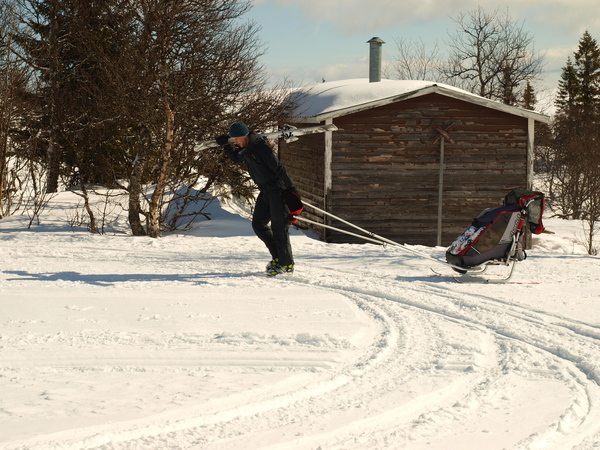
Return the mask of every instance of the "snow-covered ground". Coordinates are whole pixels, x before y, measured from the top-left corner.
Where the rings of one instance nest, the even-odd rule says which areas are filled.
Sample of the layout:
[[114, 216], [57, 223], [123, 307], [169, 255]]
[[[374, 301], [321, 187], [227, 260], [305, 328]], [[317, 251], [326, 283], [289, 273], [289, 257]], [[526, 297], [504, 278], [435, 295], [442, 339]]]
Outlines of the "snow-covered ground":
[[[192, 231], [155, 238], [92, 234], [71, 227], [78, 198], [65, 192], [53, 199], [40, 224], [27, 231], [27, 218], [15, 216], [0, 220], [0, 447], [4, 449], [415, 449], [600, 449], [600, 258], [586, 255], [578, 236], [583, 234], [580, 224], [549, 219], [545, 226], [556, 233], [536, 236], [529, 258], [518, 265], [511, 284], [460, 284], [431, 272], [432, 262], [390, 246], [325, 244], [295, 231], [292, 237], [297, 269], [295, 275], [269, 278], [262, 274], [269, 255], [252, 232], [249, 222], [227, 208], [213, 205], [214, 220], [198, 222]], [[444, 248], [418, 248], [436, 257], [443, 257]]]

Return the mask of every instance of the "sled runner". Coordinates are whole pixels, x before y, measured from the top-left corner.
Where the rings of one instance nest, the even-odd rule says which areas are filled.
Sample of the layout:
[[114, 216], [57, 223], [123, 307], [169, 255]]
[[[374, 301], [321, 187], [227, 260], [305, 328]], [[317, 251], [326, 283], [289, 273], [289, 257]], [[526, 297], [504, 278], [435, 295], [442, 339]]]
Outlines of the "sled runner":
[[516, 262], [526, 259], [526, 254], [523, 246], [524, 234], [527, 228], [534, 234], [541, 234], [544, 229], [542, 218], [545, 205], [544, 193], [518, 189], [510, 192], [504, 199], [504, 206], [496, 208], [489, 208], [481, 212], [464, 232], [456, 238], [446, 252], [446, 260], [458, 272], [463, 274], [484, 272], [489, 265], [505, 265], [510, 267], [506, 280], [511, 277]]

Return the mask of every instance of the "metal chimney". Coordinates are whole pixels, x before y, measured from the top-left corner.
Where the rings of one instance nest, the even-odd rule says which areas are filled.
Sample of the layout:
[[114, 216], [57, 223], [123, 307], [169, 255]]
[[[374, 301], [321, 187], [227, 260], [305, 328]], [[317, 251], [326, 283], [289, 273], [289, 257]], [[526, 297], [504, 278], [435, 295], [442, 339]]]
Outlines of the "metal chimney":
[[382, 46], [385, 42], [378, 37], [374, 37], [370, 40], [366, 42], [370, 44], [369, 74], [369, 82], [381, 82], [382, 51]]

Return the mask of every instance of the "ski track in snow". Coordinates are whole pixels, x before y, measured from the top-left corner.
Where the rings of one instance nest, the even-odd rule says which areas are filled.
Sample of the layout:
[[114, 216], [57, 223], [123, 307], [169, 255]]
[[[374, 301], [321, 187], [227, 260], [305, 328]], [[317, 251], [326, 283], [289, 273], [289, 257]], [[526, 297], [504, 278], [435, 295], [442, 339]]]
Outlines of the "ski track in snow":
[[[428, 263], [370, 246], [343, 246], [317, 250], [322, 244], [299, 237], [296, 253], [318, 251], [318, 257], [298, 258], [297, 274], [272, 280], [262, 275], [256, 262], [265, 259], [259, 243], [249, 236], [232, 239], [229, 247], [209, 241], [140, 239], [124, 249], [109, 239], [48, 236], [46, 246], [27, 236], [11, 238], [3, 242], [9, 264], [4, 265], [0, 287], [56, 286], [77, 291], [73, 297], [60, 297], [68, 320], [79, 326], [54, 332], [35, 332], [35, 322], [46, 328], [34, 311], [24, 318], [2, 316], [1, 357], [0, 389], [41, 390], [45, 382], [54, 387], [18, 410], [13, 404], [0, 403], [0, 414], [6, 418], [30, 414], [43, 421], [48, 401], [64, 406], [55, 415], [81, 414], [88, 426], [44, 432], [37, 436], [1, 444], [3, 449], [126, 449], [195, 448], [208, 449], [267, 448], [271, 449], [484, 448], [532, 448], [600, 449], [600, 325], [519, 302], [507, 294], [511, 286], [461, 285], [431, 276], [413, 277], [412, 273], [428, 274]], [[190, 323], [199, 318], [218, 327], [220, 315], [190, 307], [193, 298], [168, 300], [173, 317], [129, 305], [141, 324], [157, 323], [157, 327], [136, 331], [97, 327], [106, 319], [96, 302], [86, 302], [85, 289], [117, 296], [128, 290], [176, 289], [185, 284], [188, 288], [231, 290], [227, 303], [232, 309], [255, 302], [257, 307], [281, 301], [252, 294], [274, 287], [288, 292], [302, 314], [302, 293], [343, 298], [365, 329], [350, 341], [331, 335], [304, 333], [285, 335], [239, 329], [221, 333], [190, 328], [174, 333], [160, 328], [185, 310]], [[126, 419], [116, 414], [102, 422], [102, 390], [109, 393], [114, 373], [120, 383], [130, 378], [131, 384], [111, 387], [119, 394], [135, 401], [140, 416]], [[211, 398], [210, 383], [223, 384], [231, 393], [219, 398]], [[114, 272], [105, 273], [96, 261], [114, 262]], [[344, 267], [345, 258], [362, 257], [365, 263]], [[46, 264], [66, 260], [58, 273]], [[519, 293], [536, 292], [536, 286], [519, 286]], [[161, 400], [154, 405], [144, 395], [150, 394]], [[336, 314], [325, 308], [310, 314]], [[91, 393], [91, 404], [86, 403], [85, 385]], [[146, 378], [156, 392], [144, 387]]]

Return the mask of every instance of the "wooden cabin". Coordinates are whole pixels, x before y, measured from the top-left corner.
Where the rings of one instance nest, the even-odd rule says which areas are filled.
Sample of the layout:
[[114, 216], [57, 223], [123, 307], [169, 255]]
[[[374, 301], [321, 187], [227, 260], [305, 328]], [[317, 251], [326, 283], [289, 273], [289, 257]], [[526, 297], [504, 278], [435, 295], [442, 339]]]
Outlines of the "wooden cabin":
[[[370, 84], [366, 78], [320, 84], [302, 93], [302, 104], [286, 123], [299, 127], [333, 123], [338, 127], [337, 131], [304, 136], [292, 143], [279, 143], [279, 155], [305, 201], [361, 227], [399, 243], [448, 246], [484, 208], [502, 206], [503, 198], [512, 188], [532, 188], [534, 131], [535, 122], [549, 122], [549, 117], [532, 111], [505, 105], [450, 86], [423, 81], [384, 81]], [[326, 242], [362, 242], [357, 238], [314, 225], [314, 230]], [[306, 208], [305, 218], [354, 232], [350, 227]]]

